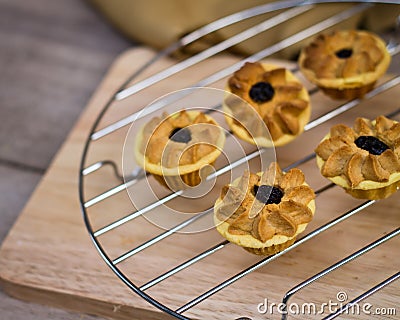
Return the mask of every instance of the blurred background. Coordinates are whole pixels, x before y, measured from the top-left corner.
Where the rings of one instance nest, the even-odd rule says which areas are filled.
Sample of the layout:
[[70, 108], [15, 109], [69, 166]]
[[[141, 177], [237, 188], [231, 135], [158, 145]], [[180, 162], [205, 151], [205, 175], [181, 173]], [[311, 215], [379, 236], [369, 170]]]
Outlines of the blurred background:
[[[0, 244], [45, 172], [55, 154], [112, 62], [125, 50], [134, 46], [145, 45], [158, 50], [206, 23], [249, 6], [263, 3], [268, 1], [229, 1], [229, 7], [226, 0], [189, 1], [183, 0], [151, 1], [95, 0], [90, 1], [76, 0], [0, 0], [0, 128]], [[0, 288], [0, 316], [1, 320], [72, 319], [100, 319], [96, 317], [76, 314], [16, 300], [4, 294]], [[386, 7], [350, 22], [353, 27], [362, 23], [364, 27], [378, 32], [387, 40], [395, 36], [394, 21], [400, 10], [398, 5], [396, 9]], [[220, 33], [214, 34], [185, 50], [173, 54], [179, 59], [229, 36], [234, 30], [228, 29]], [[257, 49], [260, 39], [243, 47], [236, 47], [233, 54], [246, 54]], [[297, 53], [296, 48], [281, 54], [281, 58], [294, 59]], [[297, 32], [298, 28], [313, 23], [312, 18], [291, 27]], [[399, 62], [396, 57], [389, 71], [400, 72]], [[292, 31], [284, 29], [274, 33], [280, 37], [286, 37]], [[326, 12], [336, 10], [333, 5]]]

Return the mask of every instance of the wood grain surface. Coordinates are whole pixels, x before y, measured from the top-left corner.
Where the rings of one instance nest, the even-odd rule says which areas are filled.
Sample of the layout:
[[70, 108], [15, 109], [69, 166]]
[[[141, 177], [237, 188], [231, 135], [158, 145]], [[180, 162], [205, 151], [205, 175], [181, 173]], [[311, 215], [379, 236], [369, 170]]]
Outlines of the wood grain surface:
[[[129, 75], [155, 54], [151, 50], [141, 48], [127, 51], [119, 57], [105, 77], [3, 244], [0, 253], [0, 277], [3, 288], [9, 294], [22, 299], [117, 319], [168, 319], [166, 315], [140, 298], [121, 282], [106, 265], [93, 246], [85, 229], [78, 200], [78, 170], [84, 144], [93, 123], [104, 104]], [[279, 319], [279, 314], [258, 314], [257, 305], [265, 300], [279, 304], [286, 291], [302, 281], [393, 230], [399, 225], [399, 198], [396, 194], [390, 198], [379, 202], [301, 245], [278, 259], [248, 275], [184, 313], [188, 317], [198, 319], [235, 319], [243, 315], [255, 319]], [[350, 300], [398, 271], [400, 255], [398, 238], [389, 241], [309, 286], [293, 297], [292, 302], [313, 302], [320, 305], [330, 299], [336, 302], [336, 293], [345, 290]], [[222, 249], [146, 291], [150, 295], [172, 309], [176, 309], [204, 292], [260, 260], [235, 245], [227, 245]], [[203, 232], [174, 234], [117, 265], [133, 283], [139, 286], [222, 241], [215, 228]], [[376, 117], [399, 108], [400, 91], [394, 88], [367, 101], [363, 101], [353, 109], [300, 136], [293, 142], [276, 150], [279, 163], [284, 167], [304, 156], [310, 154], [331, 125], [338, 123], [352, 124], [356, 116]], [[100, 128], [137, 110], [164, 94], [187, 86], [235, 61], [234, 57], [221, 55], [202, 63], [112, 106], [100, 124]], [[164, 231], [146, 218], [140, 217], [98, 237], [108, 256], [114, 259]], [[316, 213], [305, 234], [364, 202], [350, 197], [339, 188], [333, 188], [318, 196]], [[88, 215], [95, 230], [132, 212], [136, 209], [124, 191], [88, 209]], [[127, 127], [91, 144], [86, 165], [109, 158], [121, 164], [123, 144], [128, 131]], [[108, 167], [85, 178], [85, 199], [87, 200], [119, 183]], [[366, 300], [375, 307], [396, 307], [399, 300], [399, 282], [390, 285]], [[320, 176], [313, 160], [300, 166], [314, 190], [324, 186], [329, 182]], [[317, 93], [312, 96], [313, 120], [339, 104]], [[170, 206], [200, 210], [204, 204], [177, 198]], [[148, 69], [141, 77], [145, 77], [175, 62], [164, 58]], [[211, 85], [217, 88], [224, 88], [224, 79]], [[215, 189], [206, 205], [219, 194]], [[140, 183], [131, 190], [140, 193]], [[154, 211], [161, 216], [163, 207]], [[368, 314], [359, 317], [369, 320]]]

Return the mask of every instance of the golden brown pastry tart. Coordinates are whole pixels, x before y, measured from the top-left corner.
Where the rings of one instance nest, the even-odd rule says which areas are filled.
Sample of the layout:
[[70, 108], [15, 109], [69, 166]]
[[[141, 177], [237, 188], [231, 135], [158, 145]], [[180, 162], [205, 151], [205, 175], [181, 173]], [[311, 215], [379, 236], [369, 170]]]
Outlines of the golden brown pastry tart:
[[359, 98], [369, 91], [373, 89], [375, 83], [386, 71], [392, 58], [386, 48], [385, 42], [377, 35], [367, 31], [351, 30], [342, 30], [326, 34], [321, 34], [314, 39], [310, 44], [302, 49], [299, 58], [299, 65], [302, 72], [307, 79], [322, 89], [324, 93], [335, 99], [350, 99]]
[[173, 114], [169, 115], [165, 113], [160, 117], [155, 117], [142, 127], [136, 137], [135, 156], [137, 163], [154, 176], [156, 180], [173, 190], [179, 190], [189, 186], [197, 186], [201, 181], [200, 169], [208, 167], [208, 165], [212, 165], [221, 153], [225, 140], [225, 135], [223, 130], [212, 117], [201, 112], [182, 110]]
[[400, 123], [389, 119], [383, 116], [379, 116], [373, 121], [363, 118], [357, 118], [352, 129], [342, 124], [335, 125], [331, 128], [330, 133], [326, 135], [315, 150], [317, 157], [317, 162], [322, 174], [336, 184], [344, 188], [348, 193], [357, 198], [368, 199], [382, 199], [388, 197], [398, 189], [400, 184]]
[[248, 251], [260, 255], [271, 255], [283, 250], [292, 244], [299, 233], [303, 232], [307, 225], [312, 220], [315, 210], [315, 194], [305, 181], [304, 175], [300, 169], [294, 168], [286, 173], [282, 172], [278, 164], [273, 162], [265, 172], [256, 174], [246, 171], [243, 176], [238, 178], [231, 184], [224, 186], [214, 206], [214, 222], [219, 233], [231, 242], [241, 246]]
[[304, 129], [305, 124], [309, 121], [311, 110], [309, 96], [307, 91], [296, 77], [288, 69], [268, 64], [255, 62], [255, 63], [247, 62], [229, 78], [227, 90], [243, 99], [247, 103], [230, 103], [231, 99], [225, 99], [224, 106], [227, 122], [234, 134], [241, 139], [258, 146], [267, 147], [284, 145], [297, 137]]

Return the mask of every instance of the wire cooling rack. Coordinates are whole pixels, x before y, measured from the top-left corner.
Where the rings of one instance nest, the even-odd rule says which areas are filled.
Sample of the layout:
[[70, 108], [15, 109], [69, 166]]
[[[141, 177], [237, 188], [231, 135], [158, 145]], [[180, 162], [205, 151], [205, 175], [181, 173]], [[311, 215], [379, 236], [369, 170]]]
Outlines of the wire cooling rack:
[[[164, 231], [112, 259], [100, 238], [104, 234], [111, 234], [118, 228], [153, 210], [180, 196], [180, 192], [170, 193], [155, 202], [151, 203], [98, 228], [92, 224], [96, 213], [96, 206], [106, 200], [111, 200], [126, 189], [133, 187], [147, 176], [139, 167], [123, 179], [121, 164], [113, 160], [100, 158], [91, 148], [93, 144], [101, 144], [103, 140], [131, 124], [138, 116], [138, 112], [130, 114], [102, 126], [103, 117], [114, 107], [114, 103], [135, 96], [145, 89], [154, 86], [162, 80], [178, 74], [190, 67], [208, 59], [243, 41], [289, 20], [319, 5], [335, 1], [276, 1], [275, 3], [257, 7], [234, 14], [216, 21], [185, 36], [178, 41], [156, 55], [131, 76], [110, 99], [96, 119], [86, 142], [80, 166], [79, 185], [79, 196], [85, 224], [92, 240], [103, 259], [119, 278], [132, 290], [144, 299], [161, 310], [179, 319], [189, 319], [184, 313], [218, 292], [292, 250], [301, 246], [307, 241], [360, 212], [366, 208], [374, 205], [376, 201], [367, 201], [349, 209], [344, 213], [324, 224], [319, 226], [299, 239], [291, 246], [279, 253], [262, 259], [231, 277], [215, 285], [205, 292], [177, 308], [172, 308], [152, 297], [146, 291], [204, 259], [227, 247], [230, 243], [225, 240], [184, 261], [180, 261], [176, 266], [160, 275], [137, 286], [134, 278], [125, 274], [119, 267], [120, 263], [151, 247], [199, 220], [205, 215], [210, 214], [211, 210], [195, 215]], [[353, 2], [354, 6], [348, 7], [330, 17], [292, 35], [264, 49], [207, 76], [190, 86], [199, 87], [211, 85], [215, 82], [228, 76], [238, 69], [246, 61], [256, 61], [264, 59], [281, 50], [350, 18], [378, 3], [399, 4], [398, 1], [341, 1]], [[159, 60], [209, 34], [225, 27], [247, 19], [280, 10], [278, 14], [207, 49], [131, 85], [132, 81]], [[287, 306], [291, 298], [312, 283], [399, 235], [400, 228], [397, 228], [316, 274], [306, 279], [286, 292], [282, 299], [283, 306]], [[86, 192], [89, 177], [96, 172], [101, 175], [111, 175], [107, 168], [112, 168], [114, 177], [120, 183], [89, 197]], [[359, 105], [360, 100], [356, 99], [336, 106], [308, 123], [305, 128], [305, 132], [315, 128]], [[399, 278], [399, 271], [352, 300], [323, 319], [332, 319], [343, 313], [353, 305], [363, 300]], [[380, 84], [364, 96], [364, 101], [384, 93], [400, 85], [400, 76], [397, 75]], [[217, 170], [216, 175], [221, 174], [245, 162], [260, 156], [266, 149], [261, 149], [251, 152], [241, 159]], [[284, 170], [304, 164], [314, 159], [315, 154], [311, 153], [287, 166]], [[388, 41], [388, 49], [392, 57], [400, 52], [400, 46], [396, 38]], [[316, 190], [317, 196], [334, 187], [331, 183]], [[393, 109], [385, 116], [394, 117], [400, 114], [400, 109]], [[162, 104], [150, 111], [156, 114], [163, 108]], [[309, 92], [311, 96], [318, 93], [318, 89], [311, 87]], [[240, 319], [252, 319], [250, 315]], [[147, 268], [143, 264], [136, 268]], [[288, 315], [283, 312], [282, 320]], [[293, 67], [292, 72], [299, 71]]]

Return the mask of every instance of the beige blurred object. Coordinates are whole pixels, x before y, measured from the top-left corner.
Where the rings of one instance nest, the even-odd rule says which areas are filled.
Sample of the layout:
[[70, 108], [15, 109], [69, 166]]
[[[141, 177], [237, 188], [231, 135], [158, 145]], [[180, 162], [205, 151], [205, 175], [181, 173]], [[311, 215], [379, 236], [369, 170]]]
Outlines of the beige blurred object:
[[[233, 1], [225, 0], [204, 0], [200, 1], [182, 0], [142, 0], [127, 1], [123, 0], [89, 0], [114, 26], [128, 37], [157, 49], [162, 49], [176, 41], [181, 37], [217, 19], [248, 8], [278, 1], [256, 0], [237, 0]], [[256, 52], [347, 8], [354, 5], [348, 3], [319, 4], [310, 10], [280, 25], [241, 43], [233, 48], [233, 51], [245, 54]], [[389, 27], [394, 24], [396, 16], [400, 15], [400, 6], [379, 4], [339, 24], [336, 28], [357, 28], [361, 23], [364, 28], [377, 32]], [[279, 10], [248, 19], [217, 31], [180, 50], [184, 54], [191, 54], [199, 51], [215, 43], [230, 37], [237, 33], [279, 13]], [[304, 40], [278, 53], [273, 57], [292, 58], [299, 52], [300, 47], [304, 45]]]

